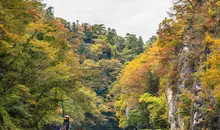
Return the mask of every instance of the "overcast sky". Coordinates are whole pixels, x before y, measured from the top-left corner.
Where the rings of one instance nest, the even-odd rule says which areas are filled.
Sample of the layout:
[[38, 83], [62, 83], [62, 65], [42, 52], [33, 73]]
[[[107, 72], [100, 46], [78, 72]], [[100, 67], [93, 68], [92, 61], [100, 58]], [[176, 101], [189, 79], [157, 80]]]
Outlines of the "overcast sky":
[[47, 3], [47, 6], [53, 6], [55, 9], [55, 17], [61, 17], [65, 19], [70, 22], [78, 20], [85, 23], [86, 22], [92, 24], [105, 24], [106, 28], [109, 27], [116, 29], [118, 35], [123, 36], [127, 33], [132, 33], [138, 36], [142, 36], [145, 41], [150, 37], [155, 34], [159, 24], [164, 18], [168, 16], [166, 12], [168, 11], [172, 4], [171, 0], [44, 0], [45, 3]]

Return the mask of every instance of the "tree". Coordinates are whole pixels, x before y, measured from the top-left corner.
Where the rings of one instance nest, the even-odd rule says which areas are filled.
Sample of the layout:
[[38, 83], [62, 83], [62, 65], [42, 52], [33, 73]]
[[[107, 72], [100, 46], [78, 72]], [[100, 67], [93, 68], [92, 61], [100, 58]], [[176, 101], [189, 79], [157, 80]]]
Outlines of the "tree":
[[151, 36], [147, 42], [146, 40], [145, 49], [146, 51], [147, 49], [152, 47], [153, 43], [156, 43], [154, 42], [158, 39], [157, 38], [156, 36], [152, 36], [152, 38]]

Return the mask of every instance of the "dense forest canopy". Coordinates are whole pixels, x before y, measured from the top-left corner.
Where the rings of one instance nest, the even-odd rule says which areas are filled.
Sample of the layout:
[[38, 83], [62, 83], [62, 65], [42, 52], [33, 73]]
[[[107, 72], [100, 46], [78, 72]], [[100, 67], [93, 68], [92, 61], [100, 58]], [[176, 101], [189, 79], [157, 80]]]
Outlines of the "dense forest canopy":
[[157, 35], [151, 37], [145, 44], [141, 36], [127, 33], [125, 37], [118, 36], [117, 31], [102, 24], [81, 23], [80, 21], [70, 22], [54, 16], [54, 7], [48, 7], [39, 0], [0, 0], [0, 130], [33, 130], [37, 129], [52, 130], [58, 126], [62, 126], [64, 116], [69, 115], [72, 129], [98, 130], [145, 129], [162, 129], [181, 130], [190, 129], [194, 130], [205, 129], [215, 130], [220, 129], [220, 1], [216, 0], [173, 0], [173, 6], [169, 13], [170, 17], [163, 20], [158, 27]]

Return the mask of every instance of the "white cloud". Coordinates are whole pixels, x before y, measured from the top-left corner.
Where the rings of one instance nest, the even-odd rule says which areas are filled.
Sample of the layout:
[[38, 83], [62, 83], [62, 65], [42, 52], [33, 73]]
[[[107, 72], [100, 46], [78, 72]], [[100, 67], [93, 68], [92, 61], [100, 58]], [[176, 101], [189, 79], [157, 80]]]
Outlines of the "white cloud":
[[150, 37], [155, 34], [159, 24], [167, 16], [166, 11], [168, 11], [171, 6], [171, 0], [44, 0], [47, 6], [51, 6], [55, 7], [55, 16], [63, 18], [71, 22], [78, 20], [81, 22], [86, 22], [92, 24], [104, 24], [108, 27], [115, 28], [118, 34], [124, 36], [127, 32], [137, 34], [135, 35], [142, 36], [146, 41]]

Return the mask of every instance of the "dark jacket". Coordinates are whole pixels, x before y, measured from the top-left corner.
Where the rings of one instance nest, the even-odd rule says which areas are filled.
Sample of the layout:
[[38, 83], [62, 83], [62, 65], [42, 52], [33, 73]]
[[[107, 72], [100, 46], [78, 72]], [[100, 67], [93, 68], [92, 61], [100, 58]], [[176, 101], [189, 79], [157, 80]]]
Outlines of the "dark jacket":
[[65, 130], [70, 130], [70, 124], [69, 120], [64, 120], [63, 125], [65, 126]]

